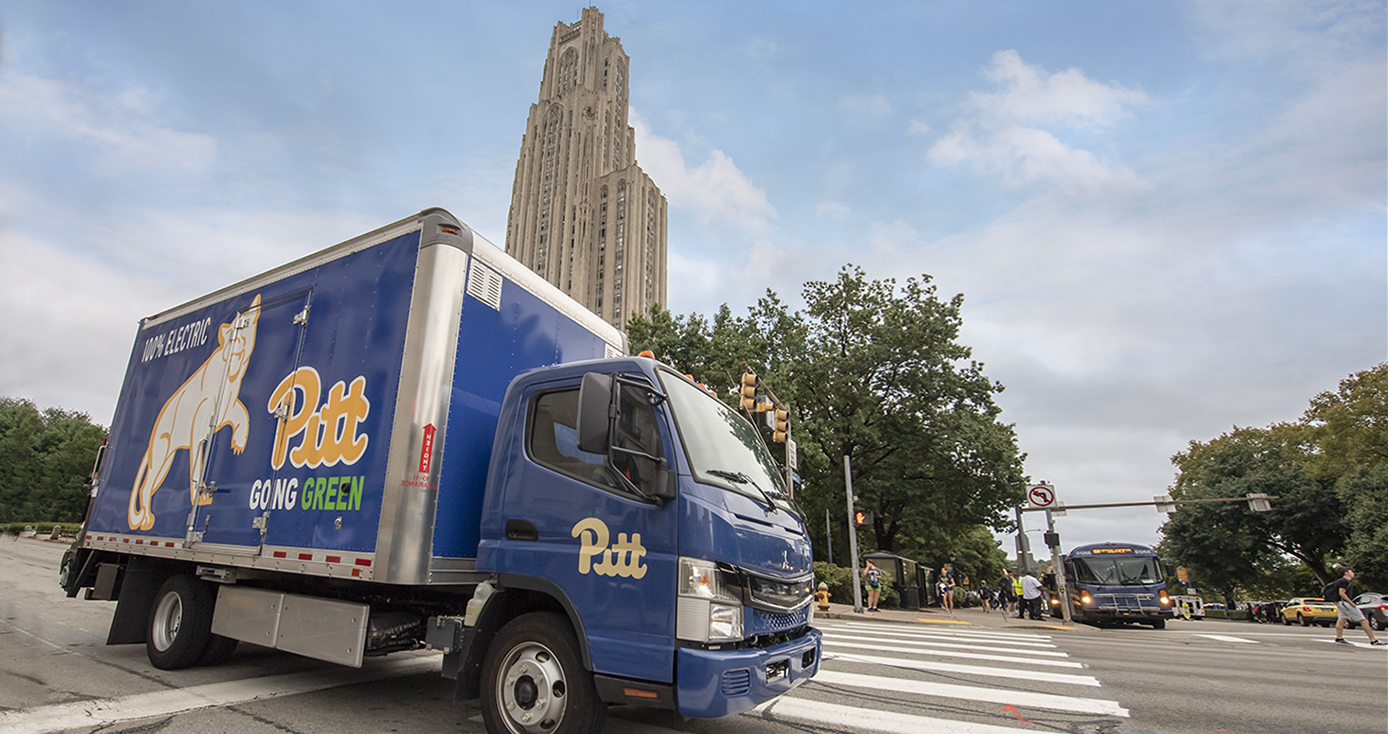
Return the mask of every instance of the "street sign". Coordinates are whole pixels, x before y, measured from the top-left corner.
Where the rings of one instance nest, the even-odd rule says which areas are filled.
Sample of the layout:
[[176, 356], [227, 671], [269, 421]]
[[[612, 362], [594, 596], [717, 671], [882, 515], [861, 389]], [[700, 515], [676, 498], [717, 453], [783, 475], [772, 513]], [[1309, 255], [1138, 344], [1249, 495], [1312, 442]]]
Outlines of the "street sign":
[[1154, 501], [1157, 511], [1163, 513], [1173, 513], [1177, 511], [1177, 507], [1170, 494], [1166, 495], [1158, 496], [1154, 497]]
[[1029, 488], [1028, 493], [1028, 499], [1033, 507], [1040, 508], [1046, 508], [1053, 507], [1056, 499], [1054, 489], [1050, 485], [1044, 484], [1038, 484]]

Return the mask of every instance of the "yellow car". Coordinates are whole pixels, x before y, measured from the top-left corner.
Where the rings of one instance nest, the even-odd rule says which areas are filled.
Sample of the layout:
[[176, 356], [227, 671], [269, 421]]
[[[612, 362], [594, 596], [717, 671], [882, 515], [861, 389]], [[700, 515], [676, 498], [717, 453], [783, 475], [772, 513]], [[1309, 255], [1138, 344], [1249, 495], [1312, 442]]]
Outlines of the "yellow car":
[[1304, 626], [1309, 626], [1314, 623], [1328, 627], [1334, 624], [1338, 615], [1337, 607], [1332, 603], [1319, 598], [1293, 598], [1280, 611], [1281, 619], [1284, 625], [1291, 625], [1294, 620]]

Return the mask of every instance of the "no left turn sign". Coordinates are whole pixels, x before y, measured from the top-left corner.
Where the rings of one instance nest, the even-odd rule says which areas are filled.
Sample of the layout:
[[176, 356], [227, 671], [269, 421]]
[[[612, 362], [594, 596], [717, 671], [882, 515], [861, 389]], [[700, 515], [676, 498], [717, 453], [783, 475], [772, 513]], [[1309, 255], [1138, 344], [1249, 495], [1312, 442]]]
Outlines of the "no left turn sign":
[[1033, 507], [1042, 508], [1049, 508], [1054, 506], [1056, 498], [1054, 488], [1048, 485], [1043, 484], [1032, 486], [1028, 491], [1028, 499]]

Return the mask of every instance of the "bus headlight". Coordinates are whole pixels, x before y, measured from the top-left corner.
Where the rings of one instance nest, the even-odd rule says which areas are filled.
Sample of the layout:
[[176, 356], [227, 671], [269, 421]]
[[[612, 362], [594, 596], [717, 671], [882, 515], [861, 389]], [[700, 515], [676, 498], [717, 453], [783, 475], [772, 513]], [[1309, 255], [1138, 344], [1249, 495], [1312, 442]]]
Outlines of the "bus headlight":
[[708, 561], [681, 557], [679, 561], [679, 580], [677, 604], [677, 638], [689, 641], [711, 643], [737, 641], [743, 639], [743, 608], [739, 597], [736, 593], [736, 579], [731, 573], [718, 569], [716, 565]]

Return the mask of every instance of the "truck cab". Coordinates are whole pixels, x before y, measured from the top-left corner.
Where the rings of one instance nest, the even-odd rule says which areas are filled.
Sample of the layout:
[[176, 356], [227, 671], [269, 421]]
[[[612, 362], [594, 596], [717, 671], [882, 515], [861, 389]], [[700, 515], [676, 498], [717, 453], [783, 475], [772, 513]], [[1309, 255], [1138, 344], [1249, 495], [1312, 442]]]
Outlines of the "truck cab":
[[500, 589], [523, 589], [555, 598], [575, 626], [585, 666], [593, 672], [599, 696], [608, 702], [671, 706], [685, 716], [712, 717], [745, 711], [803, 682], [817, 671], [820, 633], [809, 626], [813, 573], [804, 515], [784, 491], [778, 468], [752, 425], [701, 387], [654, 360], [638, 357], [554, 366], [520, 375], [505, 393], [489, 475], [493, 482], [484, 501], [477, 571], [495, 574]]

